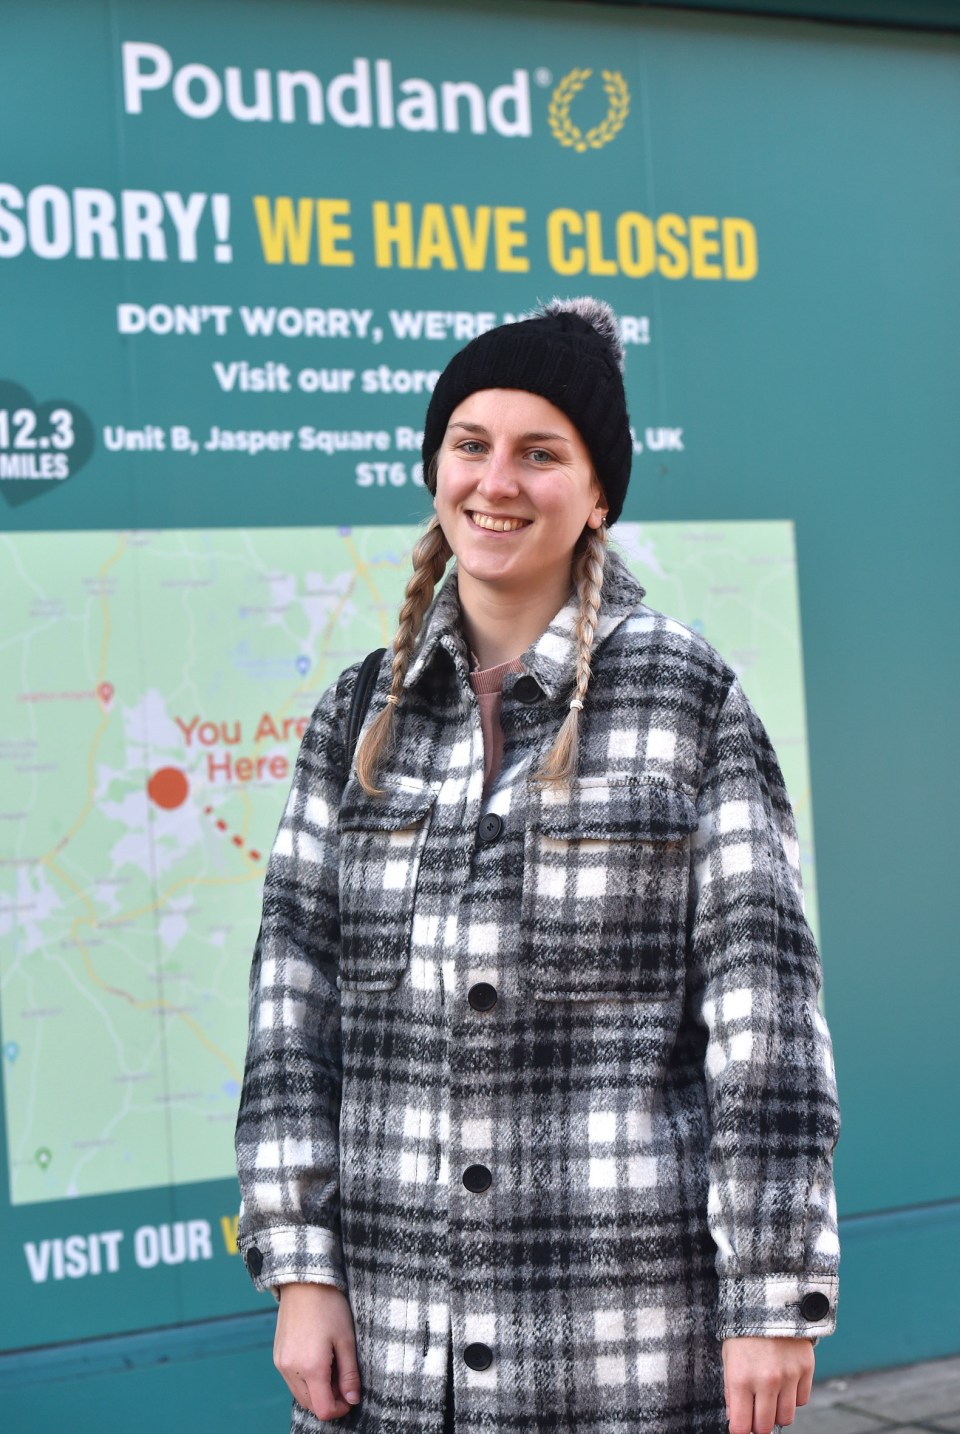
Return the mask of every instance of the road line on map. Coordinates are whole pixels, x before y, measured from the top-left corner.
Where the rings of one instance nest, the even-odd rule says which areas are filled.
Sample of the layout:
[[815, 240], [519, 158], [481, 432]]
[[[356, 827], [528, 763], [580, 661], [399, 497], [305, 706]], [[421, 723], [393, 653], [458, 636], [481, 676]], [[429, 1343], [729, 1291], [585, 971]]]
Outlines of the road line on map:
[[195, 1035], [201, 1043], [209, 1052], [217, 1057], [226, 1068], [233, 1079], [239, 1083], [242, 1078], [242, 1074], [234, 1065], [228, 1056], [207, 1037], [201, 1028], [192, 1017], [183, 1012], [176, 1012], [177, 1016]]
[[[350, 585], [336, 603], [328, 619], [320, 641], [320, 657], [312, 664], [315, 670], [324, 658], [326, 646], [336, 628], [342, 612], [348, 601], [353, 595], [356, 582], [356, 575], [351, 578]], [[282, 718], [291, 711], [295, 698], [309, 689], [309, 684], [303, 684], [283, 703], [275, 710], [277, 715]], [[254, 746], [258, 745], [255, 740]]]
[[389, 640], [389, 635], [386, 628], [385, 607], [383, 597], [376, 587], [370, 574], [370, 568], [357, 551], [351, 534], [344, 534], [344, 541], [358, 571], [372, 593], [380, 611], [381, 621], [381, 633], [385, 645]]
[[[87, 762], [88, 796], [80, 814], [66, 835], [47, 853], [46, 860], [61, 850], [72, 840], [88, 817], [93, 807], [96, 789], [95, 774], [95, 761], [100, 742], [108, 724], [112, 704], [113, 690], [111, 686], [110, 698], [106, 701], [101, 698], [103, 717], [93, 736]], [[109, 685], [105, 680], [105, 672], [108, 660], [111, 629], [109, 604], [103, 589], [108, 571], [120, 558], [126, 550], [126, 538], [121, 537], [119, 546], [113, 555], [104, 562], [99, 571], [99, 579], [101, 587], [100, 598], [104, 624], [97, 682], [97, 692]]]
[[183, 1022], [206, 1048], [223, 1064], [233, 1079], [240, 1080], [241, 1075], [227, 1055], [211, 1041], [193, 1017], [175, 1007], [172, 1003], [162, 999], [139, 1000], [129, 992], [108, 984], [100, 977], [92, 963], [88, 950], [76, 933], [76, 926], [85, 919], [78, 917], [74, 921], [71, 933], [74, 941], [82, 954], [83, 963], [91, 980], [108, 994], [125, 999], [137, 1010], [157, 1010], [169, 1012]]
[[110, 612], [109, 605], [104, 589], [107, 574], [109, 570], [123, 555], [126, 550], [126, 536], [121, 536], [118, 548], [112, 556], [105, 561], [100, 570], [99, 576], [101, 585], [100, 596], [104, 622], [100, 661], [97, 682], [102, 683], [105, 678], [111, 632]]

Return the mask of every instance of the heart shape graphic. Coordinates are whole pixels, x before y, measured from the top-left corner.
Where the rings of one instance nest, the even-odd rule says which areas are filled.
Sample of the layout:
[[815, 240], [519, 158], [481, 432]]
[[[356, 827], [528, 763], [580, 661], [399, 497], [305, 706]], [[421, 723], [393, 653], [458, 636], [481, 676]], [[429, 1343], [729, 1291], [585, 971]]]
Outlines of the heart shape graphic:
[[[0, 441], [7, 445], [0, 449], [0, 493], [10, 506], [18, 506], [40, 496], [73, 477], [92, 456], [95, 446], [94, 428], [89, 416], [76, 404], [64, 399], [50, 399], [38, 404], [28, 390], [10, 380], [0, 380]], [[31, 476], [32, 471], [40, 472], [47, 454], [55, 454], [66, 459], [68, 471], [64, 477]], [[34, 416], [35, 424], [28, 419], [15, 423], [13, 417], [25, 411]], [[60, 417], [56, 424], [51, 424], [51, 416], [58, 412], [68, 418]]]

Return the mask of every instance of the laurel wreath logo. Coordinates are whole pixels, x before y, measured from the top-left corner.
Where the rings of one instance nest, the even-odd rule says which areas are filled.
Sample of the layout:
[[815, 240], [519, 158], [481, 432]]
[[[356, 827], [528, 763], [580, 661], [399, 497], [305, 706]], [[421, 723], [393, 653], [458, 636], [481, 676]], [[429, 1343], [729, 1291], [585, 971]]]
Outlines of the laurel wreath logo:
[[594, 72], [590, 69], [574, 69], [564, 76], [554, 91], [548, 109], [548, 122], [554, 136], [560, 144], [580, 153], [599, 148], [613, 140], [623, 127], [630, 109], [630, 92], [621, 72], [604, 70], [601, 74], [609, 105], [605, 120], [584, 132], [570, 119], [570, 105]]

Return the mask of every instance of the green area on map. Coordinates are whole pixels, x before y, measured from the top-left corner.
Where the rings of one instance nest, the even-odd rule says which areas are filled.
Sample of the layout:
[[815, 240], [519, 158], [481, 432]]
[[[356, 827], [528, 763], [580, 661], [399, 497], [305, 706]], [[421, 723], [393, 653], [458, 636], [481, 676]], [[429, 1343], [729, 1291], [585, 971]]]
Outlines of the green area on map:
[[[0, 1009], [11, 1202], [15, 1204], [228, 1177], [233, 1171], [232, 1136], [246, 1033], [246, 984], [266, 860], [284, 804], [300, 734], [319, 694], [345, 666], [391, 638], [416, 529], [374, 528], [30, 534], [0, 538], [0, 633], [6, 678], [0, 698]], [[789, 523], [619, 524], [616, 541], [647, 590], [647, 602], [704, 633], [738, 672], [777, 747], [797, 814], [809, 910], [813, 908], [812, 831], [793, 533]]]

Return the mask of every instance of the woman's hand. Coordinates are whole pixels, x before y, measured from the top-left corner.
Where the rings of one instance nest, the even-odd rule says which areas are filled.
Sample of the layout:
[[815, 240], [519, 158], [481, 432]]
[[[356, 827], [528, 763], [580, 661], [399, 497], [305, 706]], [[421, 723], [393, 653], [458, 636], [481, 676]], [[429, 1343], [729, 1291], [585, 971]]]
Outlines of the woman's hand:
[[274, 1346], [274, 1362], [298, 1403], [322, 1421], [340, 1418], [360, 1401], [361, 1391], [352, 1314], [347, 1299], [334, 1285], [305, 1283], [280, 1286], [280, 1302]]
[[808, 1338], [742, 1337], [723, 1340], [722, 1349], [725, 1395], [730, 1434], [770, 1434], [775, 1425], [788, 1426], [793, 1423], [796, 1408], [807, 1404], [811, 1390], [815, 1363], [813, 1346]]

